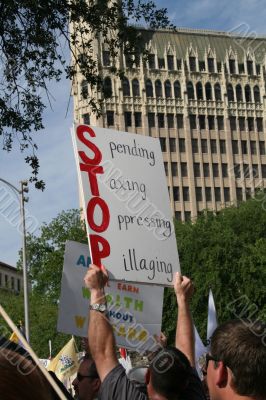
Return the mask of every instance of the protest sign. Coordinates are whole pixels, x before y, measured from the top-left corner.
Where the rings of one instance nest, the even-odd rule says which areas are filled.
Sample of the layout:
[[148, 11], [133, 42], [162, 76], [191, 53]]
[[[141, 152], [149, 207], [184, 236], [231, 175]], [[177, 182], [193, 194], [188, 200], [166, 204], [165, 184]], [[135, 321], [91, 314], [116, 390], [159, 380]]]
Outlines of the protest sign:
[[172, 285], [175, 271], [179, 271], [179, 262], [175, 235], [162, 155], [159, 140], [154, 138], [83, 125], [79, 125], [73, 132], [73, 141], [80, 184], [82, 191], [83, 206], [92, 257], [94, 264], [99, 265], [104, 264], [110, 272], [110, 279], [166, 285]]
[[[163, 301], [163, 287], [147, 285], [140, 285], [118, 281], [114, 282], [109, 282], [109, 286], [106, 289], [109, 319], [114, 329], [117, 345], [123, 347], [141, 352], [154, 347], [155, 343], [153, 336], [155, 334], [159, 335], [161, 330], [162, 311]], [[71, 241], [67, 241], [66, 245], [60, 297], [58, 322], [57, 326], [58, 331], [84, 337], [87, 337], [90, 291], [85, 286], [83, 280], [91, 261], [90, 259], [87, 245], [82, 244]]]

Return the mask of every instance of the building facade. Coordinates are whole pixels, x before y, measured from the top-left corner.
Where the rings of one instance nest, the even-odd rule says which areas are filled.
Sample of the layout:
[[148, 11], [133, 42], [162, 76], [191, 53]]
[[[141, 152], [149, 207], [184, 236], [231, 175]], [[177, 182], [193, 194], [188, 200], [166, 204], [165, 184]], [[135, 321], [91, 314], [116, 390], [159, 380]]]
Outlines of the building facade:
[[86, 99], [91, 95], [90, 89], [80, 73], [73, 82], [74, 112], [76, 122], [83, 123], [151, 136], [160, 139], [173, 215], [180, 220], [194, 219], [202, 211], [208, 209], [216, 211], [224, 207], [246, 199], [253, 195], [258, 188], [264, 188], [266, 184], [265, 122], [266, 116], [266, 39], [247, 35], [241, 36], [220, 32], [183, 29], [179, 29], [175, 32], [164, 30], [151, 31], [143, 30], [149, 52], [149, 61], [143, 61], [141, 56], [130, 60], [121, 54], [119, 67], [124, 67], [126, 76], [122, 80], [111, 73], [112, 63], [109, 52], [99, 40], [95, 40], [94, 53], [103, 76], [105, 89], [111, 96], [104, 101], [103, 114], [98, 120], [91, 112]]
[[4, 289], [19, 293], [23, 290], [23, 279], [22, 272], [19, 271], [15, 268], [9, 265], [2, 262], [0, 262], [0, 290]]

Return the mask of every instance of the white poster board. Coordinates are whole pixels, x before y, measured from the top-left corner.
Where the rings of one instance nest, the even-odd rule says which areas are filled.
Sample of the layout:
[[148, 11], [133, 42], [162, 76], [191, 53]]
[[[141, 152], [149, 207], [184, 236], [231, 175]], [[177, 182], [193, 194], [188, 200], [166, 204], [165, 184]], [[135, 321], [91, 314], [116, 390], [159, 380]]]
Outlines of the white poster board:
[[[117, 345], [123, 347], [141, 352], [155, 347], [154, 334], [159, 335], [161, 330], [163, 298], [163, 286], [140, 285], [116, 281], [117, 282], [109, 282], [110, 286], [106, 288], [109, 318], [114, 330]], [[88, 331], [88, 321], [90, 292], [85, 286], [83, 280], [91, 260], [89, 256], [87, 245], [71, 241], [66, 242], [63, 272], [61, 286], [61, 294], [59, 306], [59, 314], [57, 327], [58, 331], [83, 337], [87, 337]]]
[[165, 285], [172, 285], [175, 272], [180, 270], [173, 222], [162, 155], [159, 140], [154, 138], [84, 125], [77, 125], [73, 132], [73, 142], [74, 146], [80, 185], [82, 189], [83, 207], [90, 244], [90, 250], [94, 264], [99, 265], [104, 264], [110, 273], [110, 279]]

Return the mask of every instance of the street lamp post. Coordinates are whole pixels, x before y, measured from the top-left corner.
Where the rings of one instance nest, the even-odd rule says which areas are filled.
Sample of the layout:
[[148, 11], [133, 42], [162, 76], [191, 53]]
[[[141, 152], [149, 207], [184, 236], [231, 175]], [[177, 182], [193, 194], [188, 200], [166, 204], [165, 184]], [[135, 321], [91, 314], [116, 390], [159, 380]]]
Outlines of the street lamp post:
[[23, 194], [28, 192], [28, 181], [20, 181], [20, 189], [18, 189], [12, 184], [5, 180], [0, 177], [0, 181], [4, 183], [8, 186], [19, 195], [20, 201], [20, 211], [22, 230], [23, 234], [22, 235], [22, 248], [23, 270], [23, 281], [24, 303], [24, 309], [25, 329], [25, 333], [28, 343], [30, 339], [29, 328], [29, 311], [28, 290], [28, 278], [27, 269], [26, 246], [26, 233], [25, 216], [25, 212], [24, 203], [28, 201], [28, 197], [27, 199]]

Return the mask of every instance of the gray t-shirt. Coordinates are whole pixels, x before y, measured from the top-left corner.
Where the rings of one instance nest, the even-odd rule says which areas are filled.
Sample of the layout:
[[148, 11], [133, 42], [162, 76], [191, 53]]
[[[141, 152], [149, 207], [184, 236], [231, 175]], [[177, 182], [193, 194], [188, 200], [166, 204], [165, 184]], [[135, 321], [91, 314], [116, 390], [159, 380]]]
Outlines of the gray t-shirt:
[[[148, 398], [145, 394], [141, 393], [134, 383], [130, 381], [127, 377], [124, 369], [121, 365], [117, 365], [106, 377], [102, 383], [98, 397], [99, 400], [148, 400]], [[184, 393], [183, 398], [185, 400], [206, 400], [202, 384], [195, 370], [191, 367], [191, 372], [190, 379], [188, 387]]]

